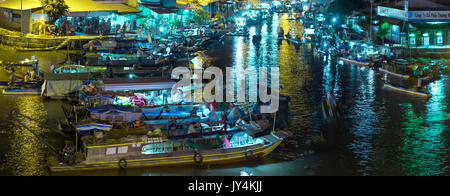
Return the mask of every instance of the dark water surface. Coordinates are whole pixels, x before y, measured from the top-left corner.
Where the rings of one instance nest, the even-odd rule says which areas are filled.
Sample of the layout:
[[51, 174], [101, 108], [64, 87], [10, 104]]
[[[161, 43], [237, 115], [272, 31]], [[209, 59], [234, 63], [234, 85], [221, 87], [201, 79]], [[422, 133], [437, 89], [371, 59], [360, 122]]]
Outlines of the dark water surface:
[[[333, 91], [341, 105], [345, 120], [343, 138], [333, 150], [320, 152], [290, 161], [280, 161], [273, 154], [259, 161], [207, 167], [170, 167], [99, 171], [60, 173], [49, 173], [45, 165], [48, 149], [29, 132], [8, 122], [5, 114], [14, 109], [40, 120], [36, 122], [23, 119], [24, 122], [55, 146], [62, 146], [61, 136], [51, 130], [62, 117], [60, 101], [51, 101], [35, 96], [0, 96], [0, 175], [142, 175], [146, 176], [213, 175], [235, 176], [244, 175], [267, 176], [282, 175], [449, 175], [449, 144], [448, 97], [450, 93], [449, 81], [447, 76], [429, 85], [432, 96], [429, 100], [385, 89], [379, 75], [375, 71], [366, 69], [353, 65], [343, 65], [331, 62], [313, 62], [310, 44], [296, 46], [285, 41], [277, 41], [279, 27], [296, 34], [303, 32], [299, 21], [287, 20], [288, 15], [275, 15], [270, 23], [249, 27], [250, 33], [262, 33], [262, 39], [258, 42], [254, 42], [251, 37], [228, 37], [223, 45], [212, 49], [207, 53], [212, 59], [211, 64], [215, 66], [254, 67], [268, 67], [279, 66], [280, 73], [281, 93], [291, 97], [291, 128], [298, 133], [303, 132], [315, 135], [326, 129], [321, 116], [320, 104], [327, 92]], [[64, 62], [66, 55], [62, 52], [15, 52], [3, 49], [0, 53], [0, 58], [16, 61], [35, 55], [40, 61], [41, 67], [44, 71], [48, 71], [50, 63]], [[6, 73], [0, 72], [0, 78], [8, 79]], [[46, 124], [51, 128], [42, 128]]]

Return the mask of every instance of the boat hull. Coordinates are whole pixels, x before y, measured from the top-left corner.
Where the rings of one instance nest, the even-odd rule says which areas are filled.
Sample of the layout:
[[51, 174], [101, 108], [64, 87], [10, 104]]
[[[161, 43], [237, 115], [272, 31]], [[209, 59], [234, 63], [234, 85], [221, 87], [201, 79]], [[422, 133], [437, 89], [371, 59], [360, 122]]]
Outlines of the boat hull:
[[345, 58], [341, 57], [340, 60], [341, 60], [345, 63], [353, 64], [361, 66], [368, 67], [372, 64], [368, 62], [361, 62], [353, 60], [352, 60]]
[[13, 90], [3, 89], [2, 94], [5, 95], [40, 95], [41, 93], [40, 89], [31, 89], [27, 90], [29, 89], [21, 90]]
[[393, 89], [398, 91], [407, 93], [420, 96], [425, 97], [430, 97], [431, 95], [427, 93], [420, 92], [407, 89], [400, 87], [395, 86], [387, 83], [385, 81], [384, 83], [384, 87], [389, 87], [387, 88]]
[[[191, 150], [179, 152], [165, 153], [149, 155], [143, 155], [138, 158], [130, 158], [125, 156], [121, 157], [117, 157], [113, 160], [92, 162], [85, 162], [77, 165], [71, 166], [60, 165], [56, 166], [50, 166], [50, 170], [54, 172], [74, 171], [85, 170], [93, 170], [116, 169], [124, 168], [123, 161], [121, 167], [119, 163], [122, 159], [126, 159], [126, 168], [152, 167], [165, 166], [196, 165], [213, 165], [238, 162], [252, 160], [266, 156], [271, 152], [282, 142], [283, 138], [280, 138], [271, 134], [269, 138], [265, 138], [271, 142], [267, 145], [259, 144], [251, 145], [234, 148], [206, 150]], [[202, 162], [195, 161], [196, 157], [201, 156]], [[251, 154], [249, 151], [250, 148]]]

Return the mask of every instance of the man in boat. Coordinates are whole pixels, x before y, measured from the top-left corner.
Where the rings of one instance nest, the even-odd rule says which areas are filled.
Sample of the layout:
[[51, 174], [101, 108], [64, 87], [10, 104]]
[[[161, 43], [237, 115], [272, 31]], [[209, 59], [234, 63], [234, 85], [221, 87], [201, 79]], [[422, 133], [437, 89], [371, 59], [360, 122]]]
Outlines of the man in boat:
[[15, 80], [15, 70], [13, 67], [10, 78], [10, 82], [8, 83], [9, 87], [10, 87], [14, 86]]

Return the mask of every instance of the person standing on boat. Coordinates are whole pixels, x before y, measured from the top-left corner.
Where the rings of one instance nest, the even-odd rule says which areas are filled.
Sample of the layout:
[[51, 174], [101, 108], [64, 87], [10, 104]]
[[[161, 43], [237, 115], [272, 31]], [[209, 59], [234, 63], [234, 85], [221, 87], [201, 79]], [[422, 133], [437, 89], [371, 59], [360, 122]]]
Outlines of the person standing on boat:
[[34, 71], [35, 71], [37, 76], [39, 76], [39, 62], [37, 59], [36, 62], [34, 66]]
[[109, 69], [111, 65], [111, 57], [108, 53], [108, 55], [106, 55], [106, 68], [108, 68]]
[[163, 104], [168, 104], [168, 93], [169, 92], [165, 91], [163, 93]]
[[142, 59], [143, 53], [142, 48], [139, 48], [137, 52], [138, 64], [138, 65], [142, 65]]
[[227, 120], [228, 122], [227, 116], [223, 110], [222, 112], [221, 117], [221, 121], [223, 124], [223, 128], [219, 131], [226, 131], [227, 129]]
[[8, 83], [9, 87], [12, 87], [14, 85], [15, 81], [15, 70], [13, 67], [10, 78], [10, 82]]

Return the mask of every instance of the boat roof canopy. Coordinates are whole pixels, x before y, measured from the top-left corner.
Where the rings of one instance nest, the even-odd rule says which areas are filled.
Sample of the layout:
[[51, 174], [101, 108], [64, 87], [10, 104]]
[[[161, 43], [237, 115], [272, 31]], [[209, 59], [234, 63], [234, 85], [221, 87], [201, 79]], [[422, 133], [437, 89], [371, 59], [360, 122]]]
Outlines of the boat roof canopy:
[[150, 78], [146, 77], [147, 78], [133, 78], [107, 79], [104, 80], [104, 86], [106, 91], [122, 91], [143, 90], [158, 90], [171, 89], [176, 83], [176, 81], [166, 77], [154, 77]]

